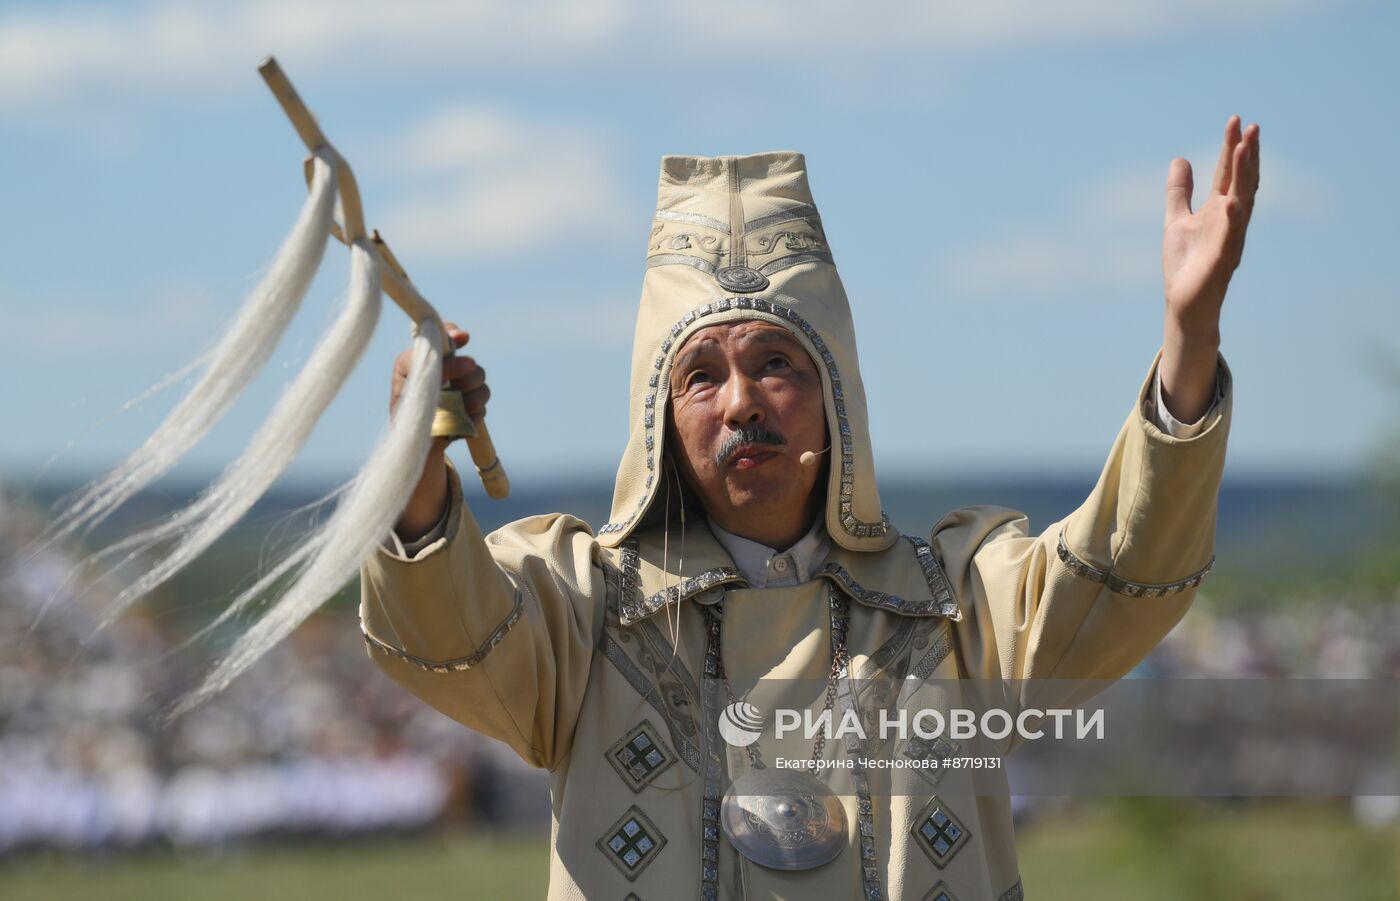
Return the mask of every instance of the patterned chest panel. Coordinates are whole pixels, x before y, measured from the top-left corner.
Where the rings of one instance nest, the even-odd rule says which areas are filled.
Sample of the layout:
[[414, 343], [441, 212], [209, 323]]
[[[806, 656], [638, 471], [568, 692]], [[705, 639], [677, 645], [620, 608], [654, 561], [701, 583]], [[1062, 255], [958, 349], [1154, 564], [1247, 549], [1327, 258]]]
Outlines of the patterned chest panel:
[[924, 851], [939, 869], [943, 869], [970, 840], [971, 833], [942, 798], [935, 796], [916, 817], [911, 830], [916, 844]]
[[597, 846], [606, 858], [615, 865], [629, 881], [635, 880], [660, 854], [667, 842], [657, 827], [635, 804], [609, 827], [597, 841]]
[[[600, 638], [600, 652], [657, 717], [648, 739], [657, 742], [664, 732], [680, 761], [697, 773], [701, 764], [701, 734], [698, 722], [698, 687], [684, 661], [656, 625], [648, 620], [629, 626], [621, 626], [618, 613], [622, 584], [621, 574], [615, 567], [604, 565], [604, 577], [608, 590], [606, 623]], [[665, 766], [654, 769], [644, 753], [638, 759], [649, 769], [639, 777], [640, 784], [628, 783], [636, 788], [651, 781]], [[615, 749], [619, 752], [630, 737], [621, 737]], [[609, 759], [616, 767], [621, 759], [609, 753]], [[633, 765], [630, 760], [625, 766], [630, 774]]]
[[658, 730], [647, 720], [643, 720], [606, 752], [609, 762], [633, 792], [639, 792], [675, 762], [676, 758], [663, 744]]
[[[675, 764], [701, 776], [704, 790], [697, 798], [701, 840], [697, 849], [680, 848], [681, 856], [698, 855], [701, 899], [718, 897], [718, 802], [723, 789], [724, 763], [704, 751], [710, 727], [698, 678], [701, 660], [693, 671], [657, 622], [660, 613], [623, 625], [621, 615], [627, 589], [640, 594], [617, 566], [604, 563], [608, 615], [597, 648], [616, 675], [622, 678], [639, 707], [604, 752], [616, 777], [637, 798], [634, 804], [619, 803], [595, 846], [630, 883], [662, 854], [668, 839], [644, 810], [650, 804], [674, 803], [656, 795], [659, 776], [676, 771]], [[924, 682], [955, 657], [951, 624], [947, 618], [901, 616], [863, 607], [859, 657], [856, 673], [845, 672], [844, 686], [859, 687], [859, 694], [843, 691], [839, 707], [853, 707], [864, 719], [905, 702], [911, 684]], [[941, 871], [973, 840], [971, 831], [948, 804], [935, 795], [905, 828], [926, 857]], [[863, 772], [856, 779], [860, 795], [856, 820], [863, 878], [863, 896], [870, 901], [884, 898], [882, 871], [888, 844], [877, 836], [869, 788]], [[862, 754], [898, 754], [921, 759], [955, 755], [959, 745], [941, 739], [914, 740], [892, 747], [863, 746]], [[963, 901], [951, 883], [939, 882], [919, 898], [929, 901]], [[693, 599], [678, 604], [681, 614], [701, 619], [701, 605]], [[834, 633], [848, 630], [850, 622], [844, 617], [832, 624]], [[913, 770], [935, 782], [941, 769]], [[1008, 901], [1018, 898], [1019, 884], [1002, 896]], [[679, 867], [679, 857], [656, 872]], [[718, 697], [708, 702], [718, 710]]]

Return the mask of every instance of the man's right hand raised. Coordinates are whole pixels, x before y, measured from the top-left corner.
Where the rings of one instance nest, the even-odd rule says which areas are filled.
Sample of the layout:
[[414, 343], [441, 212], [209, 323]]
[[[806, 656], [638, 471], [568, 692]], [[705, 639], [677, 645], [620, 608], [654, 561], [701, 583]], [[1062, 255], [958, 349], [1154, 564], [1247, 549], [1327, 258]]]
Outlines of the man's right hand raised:
[[[423, 472], [409, 502], [395, 525], [395, 531], [403, 542], [411, 541], [429, 532], [441, 519], [447, 507], [448, 493], [445, 452], [450, 439], [434, 438]], [[443, 359], [443, 379], [451, 388], [462, 392], [467, 413], [475, 425], [482, 422], [490, 395], [484, 370], [471, 357], [458, 355]], [[391, 418], [397, 406], [410, 367], [412, 352], [409, 348], [395, 359], [391, 382], [390, 411]], [[455, 347], [462, 348], [469, 340], [469, 334], [452, 323], [444, 323]]]

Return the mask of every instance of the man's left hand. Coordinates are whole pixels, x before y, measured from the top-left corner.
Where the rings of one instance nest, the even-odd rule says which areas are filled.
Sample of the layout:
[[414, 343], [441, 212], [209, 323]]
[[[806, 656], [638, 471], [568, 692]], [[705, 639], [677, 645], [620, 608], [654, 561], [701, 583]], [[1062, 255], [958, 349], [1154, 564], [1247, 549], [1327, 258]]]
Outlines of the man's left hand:
[[1162, 254], [1167, 314], [1185, 333], [1207, 335], [1217, 331], [1220, 312], [1231, 276], [1240, 263], [1259, 181], [1259, 127], [1256, 123], [1241, 131], [1241, 118], [1233, 115], [1228, 122], [1210, 193], [1198, 211], [1190, 209], [1193, 184], [1191, 164], [1183, 158], [1175, 158], [1170, 165], [1166, 193], [1166, 211]]
[[1195, 422], [1207, 410], [1214, 391], [1217, 355], [1220, 342], [1219, 319], [1229, 281], [1240, 263], [1259, 181], [1259, 126], [1254, 123], [1242, 131], [1240, 117], [1233, 116], [1228, 120], [1211, 190], [1198, 212], [1191, 209], [1193, 181], [1190, 163], [1182, 158], [1172, 160], [1167, 180], [1163, 251], [1166, 311], [1160, 373], [1163, 399], [1169, 413], [1183, 422]]

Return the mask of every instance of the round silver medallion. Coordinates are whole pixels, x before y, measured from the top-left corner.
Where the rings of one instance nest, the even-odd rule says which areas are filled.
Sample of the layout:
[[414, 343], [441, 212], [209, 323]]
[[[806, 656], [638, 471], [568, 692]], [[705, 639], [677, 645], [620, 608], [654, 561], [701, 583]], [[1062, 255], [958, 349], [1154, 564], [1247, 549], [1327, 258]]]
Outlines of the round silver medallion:
[[846, 814], [839, 798], [817, 779], [805, 773], [758, 770], [747, 773], [735, 781], [722, 800], [721, 823], [731, 843], [740, 854], [757, 864], [777, 870], [803, 870], [819, 867], [835, 859], [847, 847]]
[[768, 278], [756, 270], [746, 266], [731, 266], [717, 270], [714, 277], [722, 287], [735, 292], [750, 293], [760, 291], [769, 286]]

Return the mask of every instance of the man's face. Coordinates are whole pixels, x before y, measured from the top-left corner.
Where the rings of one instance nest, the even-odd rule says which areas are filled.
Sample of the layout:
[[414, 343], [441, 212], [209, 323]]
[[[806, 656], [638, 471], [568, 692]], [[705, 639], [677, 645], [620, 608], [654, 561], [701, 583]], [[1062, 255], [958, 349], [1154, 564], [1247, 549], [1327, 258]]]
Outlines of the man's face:
[[801, 345], [783, 326], [752, 320], [711, 326], [695, 332], [677, 352], [671, 375], [670, 448], [683, 476], [699, 494], [710, 516], [722, 528], [784, 550], [807, 530], [822, 500], [816, 484], [825, 470], [822, 460], [804, 466], [798, 459], [803, 452], [824, 450], [828, 443], [821, 375]]

